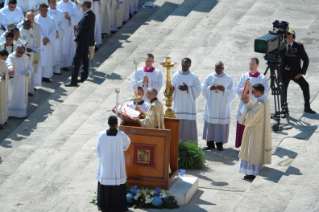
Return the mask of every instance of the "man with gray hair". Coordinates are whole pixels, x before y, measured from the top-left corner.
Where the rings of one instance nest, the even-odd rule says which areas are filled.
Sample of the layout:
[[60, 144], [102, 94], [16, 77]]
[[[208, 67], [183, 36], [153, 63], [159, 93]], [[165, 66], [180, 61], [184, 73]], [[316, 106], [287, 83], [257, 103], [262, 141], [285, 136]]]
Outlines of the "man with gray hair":
[[236, 96], [236, 91], [234, 82], [232, 78], [224, 72], [224, 62], [218, 61], [215, 65], [215, 73], [208, 75], [202, 84], [202, 94], [207, 101], [204, 112], [204, 124], [203, 137], [207, 142], [207, 146], [203, 149], [215, 149], [215, 145], [214, 142], [216, 142], [217, 150], [222, 151], [223, 149], [223, 144], [228, 142], [229, 133], [229, 129], [231, 110], [231, 102]]
[[148, 88], [146, 94], [147, 99], [150, 101], [150, 106], [147, 112], [141, 111], [143, 110], [139, 110], [137, 111], [141, 112], [141, 117], [145, 119], [141, 120], [138, 117], [133, 119], [140, 123], [142, 127], [147, 127], [154, 128], [165, 129], [164, 122], [164, 111], [162, 103], [156, 97], [158, 93], [156, 89], [154, 88]]
[[3, 33], [0, 37], [0, 43], [2, 43], [6, 41], [6, 40], [5, 36], [6, 32], [10, 32], [12, 29], [17, 28], [17, 26], [14, 22], [10, 22], [7, 26], [7, 31]]

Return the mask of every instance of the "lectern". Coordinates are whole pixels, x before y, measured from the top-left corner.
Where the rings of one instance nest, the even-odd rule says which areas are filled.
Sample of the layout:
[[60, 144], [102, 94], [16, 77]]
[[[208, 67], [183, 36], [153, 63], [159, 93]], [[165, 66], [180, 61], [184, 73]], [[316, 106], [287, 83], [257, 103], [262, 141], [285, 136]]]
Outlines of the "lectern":
[[[178, 173], [178, 160], [179, 126], [179, 119], [173, 118], [165, 118], [164, 122], [165, 124], [165, 130], [152, 128], [144, 128], [135, 126], [131, 122], [130, 126], [121, 125], [119, 130], [124, 132], [131, 138], [131, 144], [129, 148], [125, 153], [125, 157], [127, 176], [128, 176], [127, 183], [128, 186], [132, 186], [136, 185], [140, 188], [145, 188], [154, 189], [158, 188], [169, 189], [177, 179]], [[169, 173], [169, 168], [172, 171]]]

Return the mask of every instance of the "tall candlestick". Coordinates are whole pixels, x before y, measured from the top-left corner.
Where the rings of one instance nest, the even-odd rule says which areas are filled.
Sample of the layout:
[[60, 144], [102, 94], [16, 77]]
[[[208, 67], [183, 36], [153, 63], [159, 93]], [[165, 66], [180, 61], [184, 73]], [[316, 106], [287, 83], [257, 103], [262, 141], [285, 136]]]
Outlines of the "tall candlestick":
[[136, 60], [134, 60], [135, 70], [135, 74], [136, 88], [136, 94], [138, 91], [138, 81], [137, 70], [137, 66], [138, 64]]

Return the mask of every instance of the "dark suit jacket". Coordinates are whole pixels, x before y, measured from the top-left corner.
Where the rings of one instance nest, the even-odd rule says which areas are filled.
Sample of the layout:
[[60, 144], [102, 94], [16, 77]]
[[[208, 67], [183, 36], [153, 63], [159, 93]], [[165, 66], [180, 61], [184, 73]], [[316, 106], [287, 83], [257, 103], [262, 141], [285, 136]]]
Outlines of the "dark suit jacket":
[[90, 46], [94, 46], [95, 42], [94, 37], [95, 21], [96, 19], [95, 14], [90, 10], [86, 12], [83, 17], [78, 24], [77, 31], [77, 35], [75, 41], [76, 41], [78, 46], [86, 46], [84, 47]]
[[[290, 57], [284, 56], [283, 61], [283, 69], [284, 75], [288, 75], [292, 78], [298, 74], [300, 73], [305, 75], [307, 71], [309, 63], [309, 59], [307, 54], [304, 48], [303, 44], [297, 42], [293, 42], [292, 48], [297, 49], [297, 52], [293, 55], [296, 57]], [[285, 69], [286, 66], [290, 67], [290, 70], [287, 72]], [[301, 59], [303, 62], [302, 67], [301, 64]]]

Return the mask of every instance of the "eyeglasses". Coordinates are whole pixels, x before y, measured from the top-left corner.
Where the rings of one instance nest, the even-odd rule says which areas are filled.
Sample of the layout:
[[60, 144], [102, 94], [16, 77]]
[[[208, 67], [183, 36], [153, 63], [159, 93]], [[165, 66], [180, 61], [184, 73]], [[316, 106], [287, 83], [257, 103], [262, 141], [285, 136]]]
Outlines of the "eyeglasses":
[[17, 52], [20, 54], [24, 54], [24, 52]]

